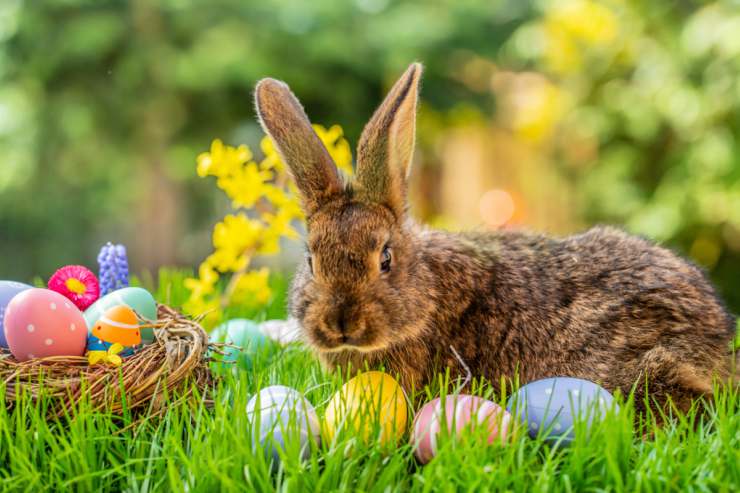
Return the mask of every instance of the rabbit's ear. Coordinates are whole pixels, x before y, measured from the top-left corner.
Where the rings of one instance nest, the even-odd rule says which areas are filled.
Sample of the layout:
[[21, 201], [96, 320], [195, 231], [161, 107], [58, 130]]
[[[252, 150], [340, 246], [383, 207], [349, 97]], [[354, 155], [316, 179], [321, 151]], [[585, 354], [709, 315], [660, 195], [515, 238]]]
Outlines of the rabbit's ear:
[[398, 218], [405, 213], [407, 181], [411, 166], [415, 142], [415, 125], [419, 83], [422, 72], [421, 64], [413, 63], [396, 83], [364, 129], [358, 145], [357, 181], [362, 195], [371, 201], [388, 205]]
[[264, 130], [272, 139], [280, 156], [289, 169], [301, 196], [305, 212], [310, 215], [318, 209], [324, 202], [342, 192], [343, 185], [336, 166], [320, 139], [315, 132], [300, 103], [285, 83], [267, 77], [258, 82], [255, 89], [256, 107], [260, 122]]

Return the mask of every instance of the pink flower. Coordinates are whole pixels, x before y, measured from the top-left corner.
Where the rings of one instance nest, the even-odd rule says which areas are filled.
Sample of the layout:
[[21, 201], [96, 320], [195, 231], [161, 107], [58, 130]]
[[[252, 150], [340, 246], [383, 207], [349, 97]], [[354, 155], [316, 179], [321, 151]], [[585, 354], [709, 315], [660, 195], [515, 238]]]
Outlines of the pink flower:
[[55, 272], [48, 282], [48, 288], [61, 294], [73, 302], [79, 309], [83, 311], [91, 305], [99, 298], [100, 292], [98, 280], [93, 272], [83, 266], [75, 265], [62, 267]]

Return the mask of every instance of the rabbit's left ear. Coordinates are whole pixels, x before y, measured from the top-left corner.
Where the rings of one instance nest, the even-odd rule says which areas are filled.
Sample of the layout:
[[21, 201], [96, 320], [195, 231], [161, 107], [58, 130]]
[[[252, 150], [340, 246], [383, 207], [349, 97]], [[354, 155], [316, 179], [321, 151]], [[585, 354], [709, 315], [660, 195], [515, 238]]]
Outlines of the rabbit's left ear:
[[415, 128], [419, 81], [422, 73], [422, 65], [414, 62], [396, 83], [364, 129], [359, 142], [357, 156], [357, 182], [361, 196], [374, 202], [387, 205], [399, 219], [405, 214], [407, 182], [415, 145]]

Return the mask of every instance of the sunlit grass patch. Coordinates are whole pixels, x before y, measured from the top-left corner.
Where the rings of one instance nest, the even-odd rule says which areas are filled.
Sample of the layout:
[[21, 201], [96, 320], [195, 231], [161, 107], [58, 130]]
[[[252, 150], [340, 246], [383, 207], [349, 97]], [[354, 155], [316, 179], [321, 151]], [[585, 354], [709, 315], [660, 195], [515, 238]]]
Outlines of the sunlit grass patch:
[[[45, 403], [23, 398], [16, 406], [0, 408], [0, 490], [5, 491], [369, 491], [687, 491], [737, 491], [740, 487], [740, 400], [737, 389], [722, 386], [704, 414], [677, 419], [659, 428], [651, 420], [635, 428], [633, 407], [628, 400], [585, 433], [578, 433], [569, 447], [551, 447], [543, 438], [531, 439], [524, 432], [515, 433], [508, 443], [487, 445], [481, 430], [466, 431], [456, 438], [442, 436], [436, 456], [424, 467], [416, 462], [407, 434], [390, 449], [376, 441], [365, 442], [348, 432], [311, 446], [308, 460], [300, 461], [301, 451], [294, 441], [282, 452], [277, 466], [253, 439], [254, 429], [245, 409], [250, 398], [267, 385], [286, 385], [302, 393], [322, 417], [330, 399], [348, 378], [340, 372], [326, 372], [306, 349], [291, 344], [269, 358], [258, 359], [252, 370], [225, 371], [212, 395], [185, 401], [171, 395], [160, 414], [136, 415], [126, 412], [121, 416], [91, 409], [84, 399], [70, 415], [48, 421]], [[145, 278], [141, 280], [161, 300], [177, 307], [188, 295], [180, 286], [186, 273], [163, 271], [157, 283]], [[454, 392], [460, 382], [442, 378], [430, 388], [409, 395], [410, 402], [416, 406], [442, 393]], [[506, 396], [512, 389], [476, 381], [470, 391], [506, 407]], [[264, 319], [284, 315], [285, 281], [279, 279], [281, 292], [271, 306], [259, 313], [236, 313], [232, 315]]]

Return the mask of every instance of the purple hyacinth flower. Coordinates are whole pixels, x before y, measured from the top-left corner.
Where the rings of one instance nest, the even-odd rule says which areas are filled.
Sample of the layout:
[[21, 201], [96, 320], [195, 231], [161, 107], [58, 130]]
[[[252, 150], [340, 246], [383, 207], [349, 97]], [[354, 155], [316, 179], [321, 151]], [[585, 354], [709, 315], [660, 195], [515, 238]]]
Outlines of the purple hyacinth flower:
[[127, 256], [125, 246], [121, 245], [115, 245], [109, 242], [101, 250], [98, 256], [98, 262], [100, 267], [99, 274], [99, 278], [101, 293], [101, 297], [113, 291], [129, 286], [129, 270]]

